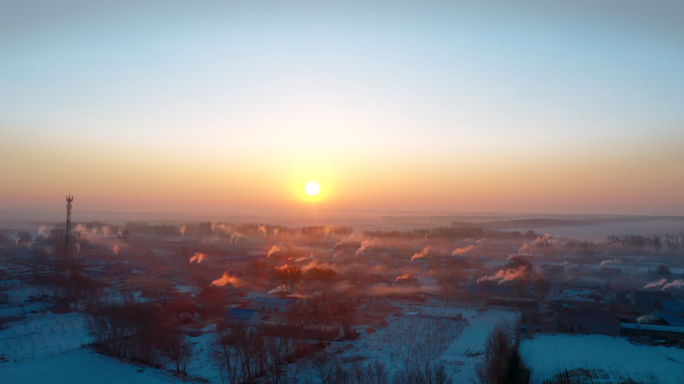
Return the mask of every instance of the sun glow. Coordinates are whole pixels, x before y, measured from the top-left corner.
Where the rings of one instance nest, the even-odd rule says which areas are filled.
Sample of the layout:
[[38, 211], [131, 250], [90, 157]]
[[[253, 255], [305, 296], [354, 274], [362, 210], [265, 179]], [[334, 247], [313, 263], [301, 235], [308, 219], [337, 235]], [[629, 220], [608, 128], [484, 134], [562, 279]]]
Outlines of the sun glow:
[[318, 183], [314, 181], [311, 181], [306, 184], [304, 189], [305, 189], [306, 194], [312, 197], [314, 197], [318, 195], [320, 191], [320, 187]]

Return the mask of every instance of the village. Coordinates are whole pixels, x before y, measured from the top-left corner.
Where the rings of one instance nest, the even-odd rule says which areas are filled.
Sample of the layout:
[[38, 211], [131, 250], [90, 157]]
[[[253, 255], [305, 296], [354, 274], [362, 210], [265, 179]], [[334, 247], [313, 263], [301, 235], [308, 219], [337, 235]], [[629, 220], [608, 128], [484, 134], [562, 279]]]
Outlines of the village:
[[[42, 230], [36, 237], [23, 232], [0, 247], [0, 374], [91, 348], [123, 365], [156, 367], [155, 380], [204, 380], [235, 383], [261, 377], [268, 382], [322, 381], [323, 372], [379, 371], [389, 380], [428, 365], [456, 382], [476, 380], [488, 336], [502, 321], [510, 325], [509, 335], [527, 365], [532, 383], [569, 383], [578, 380], [676, 383], [684, 371], [684, 306], [680, 289], [684, 270], [677, 240], [666, 239], [670, 247], [632, 246], [628, 237], [596, 244], [529, 233], [483, 231], [472, 226], [407, 232], [366, 233], [359, 242], [350, 227], [312, 227], [292, 229], [281, 226], [211, 223], [148, 226], [78, 223], [72, 237], [68, 266], [64, 265], [63, 229]], [[259, 351], [278, 369], [256, 366], [249, 372], [229, 366], [236, 359], [221, 341], [236, 337], [232, 345], [249, 345], [253, 333], [234, 329], [256, 330], [263, 345], [278, 345], [278, 352]], [[630, 369], [645, 358], [659, 368], [648, 371]], [[588, 349], [599, 354], [588, 371]], [[608, 357], [621, 353], [635, 364]]]

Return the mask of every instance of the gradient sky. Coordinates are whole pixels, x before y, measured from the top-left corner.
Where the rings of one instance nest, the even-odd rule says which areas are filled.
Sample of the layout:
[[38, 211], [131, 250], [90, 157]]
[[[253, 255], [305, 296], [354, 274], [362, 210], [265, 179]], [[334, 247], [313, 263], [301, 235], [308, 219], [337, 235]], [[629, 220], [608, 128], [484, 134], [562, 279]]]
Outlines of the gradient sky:
[[[605, 1], [541, 2], [478, 2], [477, 6], [454, 2], [270, 2], [0, 1], [0, 209], [61, 209], [66, 192], [75, 194], [82, 210], [205, 211], [258, 208], [288, 209], [311, 205], [332, 209], [428, 210], [450, 212], [529, 212], [562, 213], [684, 214], [684, 1]], [[311, 178], [322, 183], [326, 196], [313, 204], [300, 199], [302, 185]]]

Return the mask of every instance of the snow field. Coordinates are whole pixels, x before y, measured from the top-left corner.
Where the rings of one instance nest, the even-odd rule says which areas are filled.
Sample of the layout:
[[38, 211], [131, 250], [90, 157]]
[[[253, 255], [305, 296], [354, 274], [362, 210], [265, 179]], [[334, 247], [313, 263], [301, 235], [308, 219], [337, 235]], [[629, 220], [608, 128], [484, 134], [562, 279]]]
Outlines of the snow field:
[[668, 384], [684, 384], [684, 350], [678, 348], [658, 346], [650, 346], [635, 344], [624, 338], [601, 335], [573, 335], [559, 334], [557, 335], [539, 335], [530, 340], [524, 340], [520, 347], [521, 356], [531, 371], [531, 384], [544, 384], [560, 372], [583, 369], [587, 376], [582, 382], [596, 384], [630, 382]]
[[0, 369], [0, 383], [7, 384], [42, 384], [46, 383], [63, 384], [87, 384], [91, 383], [106, 384], [159, 384], [173, 382], [178, 382], [164, 372], [149, 368], [142, 368], [100, 355], [88, 348], [84, 348], [54, 356], [47, 357], [37, 360], [29, 360], [15, 364], [8, 364]]
[[6, 360], [12, 363], [18, 363], [56, 355], [82, 348], [83, 345], [90, 343], [91, 338], [87, 331], [84, 314], [72, 313], [60, 315], [49, 313], [32, 318], [28, 320], [12, 324], [7, 328], [0, 331], [0, 355], [4, 354]]
[[447, 319], [441, 319], [407, 315], [405, 316], [391, 316], [387, 318], [387, 325], [376, 329], [376, 333], [366, 334], [358, 340], [344, 343], [344, 345], [330, 350], [330, 352], [336, 354], [343, 364], [361, 363], [365, 364], [372, 361], [378, 360], [384, 363], [391, 374], [403, 368], [408, 364], [422, 364], [436, 360], [460, 333], [465, 326], [464, 322]]
[[467, 317], [468, 323], [463, 332], [449, 347], [442, 355], [441, 358], [450, 370], [455, 382], [474, 382], [475, 378], [475, 368], [482, 358], [486, 341], [492, 328], [501, 320], [513, 323], [516, 317], [516, 313], [502, 310], [489, 310], [481, 312], [477, 312], [473, 310], [466, 310], [462, 312], [465, 319]]

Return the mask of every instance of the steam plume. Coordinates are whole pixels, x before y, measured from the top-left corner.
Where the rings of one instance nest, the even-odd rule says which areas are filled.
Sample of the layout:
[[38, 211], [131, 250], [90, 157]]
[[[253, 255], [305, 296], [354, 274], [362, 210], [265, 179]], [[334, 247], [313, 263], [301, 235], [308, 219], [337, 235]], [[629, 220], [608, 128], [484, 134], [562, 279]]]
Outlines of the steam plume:
[[360, 247], [358, 248], [356, 252], [356, 256], [359, 256], [360, 253], [364, 251], [367, 247], [374, 245], [375, 245], [379, 242], [378, 241], [377, 239], [367, 239], [362, 242]]
[[346, 238], [339, 242], [335, 244], [335, 248], [336, 247], [343, 244], [350, 242], [353, 236], [353, 234], [350, 234], [348, 238]]
[[457, 248], [452, 252], [452, 256], [456, 256], [461, 254], [466, 253], [470, 251], [476, 247], [474, 245], [470, 245], [465, 247], [459, 248]]
[[281, 247], [277, 245], [273, 245], [270, 250], [269, 250], [267, 254], [267, 258], [270, 258], [271, 255], [276, 252], [282, 252], [282, 248]]
[[109, 232], [109, 226], [104, 226], [103, 225], [102, 230], [104, 237], [107, 237]]
[[281, 285], [267, 292], [267, 295], [282, 292], [287, 292], [287, 288], [285, 285]]
[[478, 284], [484, 281], [498, 281], [500, 284], [507, 281], [516, 280], [523, 276], [525, 273], [524, 271], [525, 267], [521, 267], [517, 268], [498, 271], [495, 275], [491, 276], [486, 276], [479, 279], [477, 281]]
[[267, 230], [265, 227], [266, 226], [260, 225], [258, 229], [264, 236], [266, 236]]
[[199, 264], [205, 259], [207, 255], [206, 254], [198, 253], [197, 252], [190, 258], [189, 262], [191, 263], [195, 261]]
[[657, 316], [653, 314], [649, 314], [647, 315], [643, 315], [637, 318], [636, 320], [638, 324], [641, 324], [645, 322], [656, 320], [658, 320], [658, 316]]
[[87, 228], [83, 225], [78, 223], [75, 229], [76, 232], [83, 232], [87, 231]]
[[600, 263], [600, 266], [609, 265], [620, 265], [622, 264], [622, 260], [618, 259], [611, 259], [609, 260], [605, 260]]
[[181, 225], [180, 230], [181, 235], [183, 238], [186, 231], [186, 227], [185, 225]]
[[396, 281], [405, 280], [409, 280], [410, 278], [410, 274], [406, 274], [399, 276], [394, 280]]
[[674, 281], [664, 285], [661, 290], [664, 291], [671, 288], [680, 288], [684, 287], [684, 280], [674, 280]]
[[477, 280], [478, 284], [485, 281], [498, 281], [498, 285], [505, 282], [523, 279], [534, 281], [535, 280], [540, 280], [544, 278], [544, 276], [540, 269], [528, 263], [517, 267], [498, 271], [495, 275], [483, 277]]
[[119, 247], [115, 245], [112, 249], [115, 254], [118, 255], [120, 249]]
[[239, 278], [232, 276], [230, 276], [229, 271], [226, 271], [221, 278], [214, 280], [211, 284], [211, 286], [224, 286], [230, 283], [231, 284], [236, 288], [241, 286], [242, 284], [241, 280]]
[[530, 244], [524, 244], [518, 251], [518, 255], [525, 255], [535, 253], [547, 249], [553, 245], [555, 241], [550, 239], [550, 235], [547, 233], [542, 236], [540, 236]]
[[38, 230], [38, 235], [41, 236], [45, 235], [46, 231], [46, 226], [40, 226]]
[[667, 283], [667, 279], [664, 278], [659, 280], [658, 281], [649, 283], [644, 286], [644, 289], [653, 288], [658, 287]]
[[419, 253], [416, 253], [412, 256], [411, 261], [415, 260], [416, 259], [423, 258], [428, 255], [429, 252], [432, 246], [428, 245]]
[[95, 235], [96, 235], [98, 231], [98, 227], [93, 227], [91, 230], [92, 234]]

